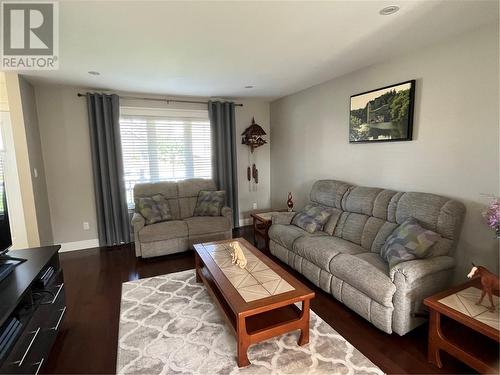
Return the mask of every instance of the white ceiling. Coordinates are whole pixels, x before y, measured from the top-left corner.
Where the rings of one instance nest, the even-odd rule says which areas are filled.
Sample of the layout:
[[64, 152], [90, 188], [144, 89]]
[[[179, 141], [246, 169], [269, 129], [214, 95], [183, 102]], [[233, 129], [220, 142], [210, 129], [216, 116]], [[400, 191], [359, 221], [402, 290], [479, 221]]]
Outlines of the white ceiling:
[[[60, 2], [60, 67], [59, 71], [25, 72], [31, 82], [50, 82], [83, 87], [155, 94], [228, 97], [254, 97], [277, 98], [386, 59], [392, 56], [408, 52], [498, 20], [498, 0], [372, 1], [275, 2], [237, 1], [220, 2], [114, 1], [64, 1]], [[398, 13], [388, 16], [379, 16], [379, 10], [388, 5], [397, 5], [401, 8]], [[88, 75], [89, 70], [99, 71], [101, 76]], [[245, 85], [254, 85], [254, 89], [244, 89]]]

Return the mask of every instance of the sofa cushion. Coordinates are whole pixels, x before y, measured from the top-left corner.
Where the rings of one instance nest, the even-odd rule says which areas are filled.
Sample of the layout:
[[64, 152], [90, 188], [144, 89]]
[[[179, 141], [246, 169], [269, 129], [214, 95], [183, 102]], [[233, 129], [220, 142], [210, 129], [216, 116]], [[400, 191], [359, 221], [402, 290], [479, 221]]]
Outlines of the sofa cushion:
[[317, 231], [321, 231], [323, 227], [332, 213], [332, 208], [324, 206], [312, 204], [308, 204], [303, 210], [299, 212], [294, 216], [292, 220], [292, 224], [297, 226], [305, 230], [310, 233], [313, 233]]
[[213, 180], [209, 179], [204, 179], [194, 178], [192, 179], [188, 179], [180, 181], [176, 183], [178, 187], [178, 197], [180, 198], [193, 197], [197, 197], [201, 190], [216, 190], [216, 186]]
[[310, 200], [319, 204], [326, 206], [332, 207], [341, 208], [342, 199], [349, 189], [351, 185], [341, 181], [329, 180], [320, 180], [315, 182], [311, 190], [310, 195]]
[[273, 224], [269, 229], [268, 234], [270, 239], [276, 242], [291, 251], [293, 248], [293, 244], [295, 240], [303, 236], [307, 235], [307, 232], [300, 228], [294, 225], [286, 224]]
[[151, 197], [141, 197], [137, 198], [136, 202], [136, 211], [144, 217], [146, 225], [152, 224], [164, 221], [172, 220], [172, 214], [171, 214], [168, 202], [162, 194], [156, 194]]
[[183, 198], [179, 198], [178, 200], [179, 214], [179, 218], [182, 219], [193, 217], [194, 211], [197, 201], [197, 197], [187, 197]]
[[432, 194], [425, 193], [407, 192], [402, 195], [398, 202], [395, 214], [396, 222], [401, 224], [410, 217], [417, 219], [421, 225], [425, 228], [433, 231], [448, 239], [455, 239], [458, 235], [465, 209], [464, 205], [460, 202], [454, 201], [448, 198]]
[[331, 214], [324, 226], [323, 231], [330, 235], [334, 235], [335, 229], [343, 212], [343, 211], [337, 208], [332, 208]]
[[191, 217], [184, 220], [188, 228], [188, 232], [189, 236], [212, 233], [223, 232], [231, 230], [231, 224], [227, 217], [221, 216], [199, 216], [195, 217]]
[[189, 179], [181, 181], [177, 182], [178, 188], [178, 209], [179, 213], [178, 216], [181, 220], [193, 216], [194, 211], [197, 201], [200, 190], [210, 190], [208, 191], [216, 190], [215, 184], [213, 180], [203, 179]]
[[173, 220], [180, 220], [179, 209], [178, 197], [177, 188], [177, 182], [155, 182], [153, 183], [139, 183], [134, 185], [134, 194], [135, 212], [139, 212], [138, 209], [138, 199], [142, 197], [151, 197], [157, 194], [161, 194], [167, 201], [169, 206], [170, 211]]
[[134, 191], [134, 198], [141, 197], [150, 197], [157, 194], [161, 194], [167, 199], [177, 199], [178, 195], [178, 182], [163, 181], [159, 182], [139, 183], [135, 184], [133, 189]]
[[382, 270], [368, 262], [358, 256], [347, 254], [339, 254], [334, 257], [330, 263], [330, 270], [333, 275], [347, 283], [367, 296], [380, 304], [387, 307], [392, 307], [392, 298], [396, 290], [396, 286], [392, 282], [388, 275]]
[[387, 263], [381, 258], [379, 254], [371, 252], [365, 252], [367, 253], [362, 253], [354, 255], [358, 258], [362, 259], [378, 269], [384, 273], [384, 274], [389, 275], [389, 268]]
[[372, 216], [373, 212], [374, 204], [376, 198], [383, 190], [379, 188], [365, 187], [361, 186], [357, 186], [350, 189], [349, 194], [345, 194], [342, 204], [344, 212], [345, 211], [361, 214], [365, 215]]
[[156, 223], [162, 221], [162, 219], [160, 211], [154, 200], [150, 197], [142, 197], [137, 199], [136, 204], [136, 211], [144, 218], [147, 225]]
[[147, 225], [138, 232], [140, 242], [151, 242], [167, 240], [175, 238], [187, 237], [188, 233], [187, 225], [184, 221], [176, 220], [171, 220], [173, 221], [168, 221]]
[[221, 210], [224, 205], [225, 199], [225, 191], [211, 191], [203, 190], [199, 192], [199, 193], [193, 216], [221, 216]]
[[387, 239], [381, 250], [381, 257], [388, 262], [391, 268], [398, 264], [405, 261], [422, 258], [428, 255], [430, 249], [442, 236], [432, 231], [423, 229], [415, 219], [409, 218], [397, 228], [394, 231]]
[[354, 254], [365, 252], [366, 250], [355, 244], [337, 237], [334, 237], [326, 235], [313, 235], [300, 238], [294, 242], [293, 251], [316, 265], [326, 271], [330, 272], [329, 263], [337, 255], [341, 253]]
[[162, 218], [163, 221], [171, 220], [173, 219], [167, 199], [161, 194], [157, 194], [153, 196], [152, 197], [152, 198], [160, 211]]

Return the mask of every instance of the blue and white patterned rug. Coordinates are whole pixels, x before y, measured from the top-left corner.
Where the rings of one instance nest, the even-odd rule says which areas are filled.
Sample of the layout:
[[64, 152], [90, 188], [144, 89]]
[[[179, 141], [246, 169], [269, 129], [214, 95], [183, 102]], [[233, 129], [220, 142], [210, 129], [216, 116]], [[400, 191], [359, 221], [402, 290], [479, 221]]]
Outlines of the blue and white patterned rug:
[[327, 374], [380, 374], [384, 373], [311, 310], [310, 335], [310, 343], [302, 347], [297, 345], [299, 332], [294, 332], [253, 345], [248, 349], [248, 355], [251, 365], [245, 368], [238, 368], [236, 362], [236, 340], [217, 307], [212, 301], [203, 284], [196, 284], [194, 270], [127, 282], [122, 285], [122, 295], [120, 319], [117, 372], [121, 374]]

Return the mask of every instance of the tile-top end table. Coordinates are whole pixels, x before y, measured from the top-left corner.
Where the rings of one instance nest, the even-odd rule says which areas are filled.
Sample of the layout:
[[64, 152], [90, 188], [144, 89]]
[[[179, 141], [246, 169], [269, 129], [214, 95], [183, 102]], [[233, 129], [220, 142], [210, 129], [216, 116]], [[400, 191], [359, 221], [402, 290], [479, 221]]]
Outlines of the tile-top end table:
[[[426, 298], [423, 303], [429, 308], [430, 314], [428, 345], [428, 361], [440, 368], [442, 367], [440, 350], [443, 350], [481, 373], [499, 373], [500, 304], [498, 296], [494, 296], [495, 312], [488, 311], [489, 303], [486, 298], [480, 306], [476, 304], [481, 294], [481, 287], [479, 279], [474, 279], [459, 286]], [[445, 329], [442, 317], [449, 325]]]
[[269, 240], [268, 231], [272, 223], [272, 216], [280, 212], [286, 212], [286, 209], [280, 209], [276, 210], [271, 210], [263, 212], [254, 213], [250, 214], [253, 219], [254, 241], [254, 245], [257, 246], [257, 236], [263, 239], [265, 243], [265, 252], [269, 251]]

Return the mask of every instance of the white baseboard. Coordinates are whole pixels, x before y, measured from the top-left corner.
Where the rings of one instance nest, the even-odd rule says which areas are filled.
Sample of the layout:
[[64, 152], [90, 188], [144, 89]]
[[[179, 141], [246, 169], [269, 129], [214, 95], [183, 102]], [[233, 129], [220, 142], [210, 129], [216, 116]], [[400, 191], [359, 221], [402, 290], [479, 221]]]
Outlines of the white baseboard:
[[253, 223], [253, 222], [252, 218], [243, 218], [245, 219], [240, 219], [239, 221], [239, 225], [240, 227], [250, 225], [254, 224]]
[[61, 247], [60, 252], [66, 252], [80, 250], [91, 248], [99, 247], [99, 243], [98, 239], [89, 239], [91, 240], [87, 240], [77, 241], [73, 242], [61, 243]]

